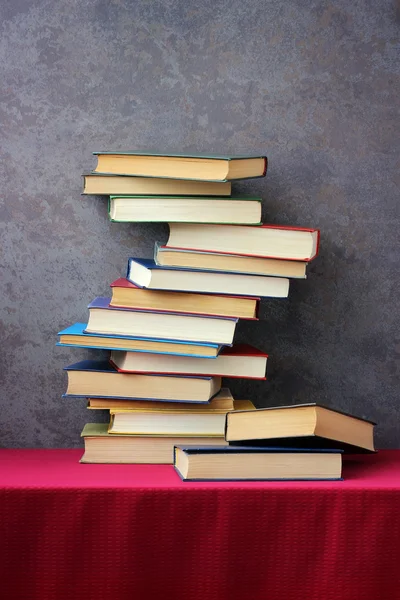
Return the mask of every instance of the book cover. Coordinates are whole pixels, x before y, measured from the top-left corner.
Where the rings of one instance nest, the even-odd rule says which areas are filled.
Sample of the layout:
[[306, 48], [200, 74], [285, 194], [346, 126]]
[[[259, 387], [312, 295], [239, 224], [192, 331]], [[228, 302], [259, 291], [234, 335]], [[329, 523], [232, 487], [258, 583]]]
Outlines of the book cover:
[[[196, 342], [194, 345], [193, 342], [179, 340], [173, 341], [169, 339], [159, 338], [152, 338], [133, 336], [125, 336], [114, 334], [85, 333], [87, 324], [78, 322], [57, 333], [57, 335], [72, 335], [81, 337], [82, 339], [94, 337], [104, 339], [104, 346], [96, 346], [88, 344], [77, 344], [57, 342], [55, 346], [76, 347], [81, 347], [93, 349], [108, 349], [133, 352], [140, 352], [156, 354], [174, 354], [178, 356], [183, 356], [197, 358], [215, 358], [214, 354], [211, 356], [205, 356], [202, 354], [194, 354], [185, 352], [185, 346], [196, 346], [215, 349], [219, 353], [221, 349], [221, 345], [205, 342]], [[176, 345], [182, 348], [180, 352], [173, 351], [172, 347], [170, 351], [157, 351], [153, 349], [129, 349], [122, 347], [113, 346], [109, 348], [106, 343], [106, 339], [136, 340], [144, 342], [153, 342], [166, 344], [175, 346]]]
[[[257, 229], [275, 229], [280, 230], [306, 232], [314, 234], [315, 233], [317, 237], [316, 240], [315, 251], [312, 257], [295, 258], [287, 257], [279, 259], [284, 260], [294, 260], [304, 262], [310, 262], [318, 255], [320, 244], [320, 230], [318, 229], [293, 226], [266, 224], [257, 225]], [[160, 246], [161, 248], [178, 250], [182, 251], [186, 250], [200, 252], [207, 252], [217, 254], [227, 254], [253, 257], [268, 258], [273, 258], [278, 259], [278, 257], [270, 255], [248, 254], [250, 253], [235, 252], [234, 250], [226, 251], [220, 249], [216, 249], [206, 248], [208, 249], [193, 247], [183, 247], [170, 245], [168, 244]], [[220, 225], [207, 225], [210, 227], [228, 227], [247, 228], [252, 227], [247, 225], [239, 225], [235, 224], [231, 225], [224, 224]], [[190, 224], [177, 224], [180, 225], [186, 225], [190, 226]], [[172, 222], [171, 225], [175, 225]]]
[[[203, 154], [160, 153], [145, 151], [131, 151], [127, 152], [115, 151], [95, 151], [92, 155], [99, 157], [102, 155], [115, 156], [133, 156], [176, 158], [202, 160], [216, 160], [229, 162], [234, 161], [241, 160], [262, 159], [264, 162], [264, 166], [262, 174], [254, 176], [244, 176], [234, 179], [243, 179], [264, 177], [266, 175], [268, 166], [268, 158], [264, 155], [221, 155], [213, 154], [209, 155]], [[212, 179], [202, 180], [201, 178], [200, 181], [228, 182], [228, 179]], [[129, 176], [144, 177], [154, 177], [156, 176], [146, 174], [136, 173]], [[182, 178], [174, 176], [174, 179], [185, 179], [189, 181], [198, 181], [199, 179], [186, 177], [182, 177]], [[109, 174], [105, 171], [96, 171], [97, 167], [90, 173], [95, 174], [100, 173]], [[158, 175], [157, 178], [170, 178]]]
[[[175, 466], [176, 456], [176, 450], [179, 449], [186, 454], [234, 454], [275, 453], [282, 454], [289, 453], [304, 454], [302, 453], [313, 454], [329, 453], [332, 454], [343, 454], [343, 450], [334, 448], [324, 449], [287, 447], [283, 448], [274, 446], [264, 447], [266, 446], [258, 446], [236, 447], [231, 445], [227, 446], [214, 446], [174, 445], [174, 467], [176, 472], [183, 481], [239, 481], [321, 481], [321, 478], [270, 478], [266, 479], [262, 478], [252, 479], [241, 478], [237, 479], [231, 478], [223, 479], [211, 478], [184, 478]], [[324, 480], [339, 481], [343, 481], [342, 477], [337, 478], [324, 478]]]
[[[260, 357], [268, 359], [268, 354], [265, 353], [247, 344], [234, 344], [231, 346], [224, 346], [220, 351], [218, 355], [220, 357], [224, 356], [249, 357]], [[131, 370], [127, 368], [122, 368], [116, 364], [111, 356], [109, 360], [117, 371], [121, 373], [157, 373], [161, 375], [167, 373], [184, 374], [185, 371], [174, 370], [166, 371], [154, 365], [155, 368], [151, 370], [142, 370], [136, 366], [134, 370]], [[262, 377], [259, 376], [242, 374], [237, 375], [218, 372], [213, 373], [213, 364], [218, 364], [212, 362], [210, 365], [210, 372], [207, 374], [212, 377], [248, 379], [261, 380], [266, 380], [265, 371]], [[186, 370], [186, 375], [196, 376], [199, 374], [194, 371], [190, 372]], [[255, 408], [250, 406], [246, 409], [253, 409]], [[194, 363], [192, 366], [197, 367]], [[244, 408], [240, 410], [246, 410]]]
[[[102, 360], [86, 359], [81, 361], [80, 361], [63, 368], [66, 371], [71, 371], [75, 370], [78, 371], [103, 372], [118, 374], [118, 370], [113, 366], [109, 360]], [[210, 381], [214, 377], [208, 376], [172, 375], [165, 374], [141, 374], [142, 377], [165, 377], [191, 379], [201, 379]]]
[[[366, 422], [376, 425], [374, 421], [361, 417], [356, 416], [348, 412], [334, 408], [328, 406], [322, 403], [316, 402], [311, 402], [309, 403], [302, 403], [290, 405], [277, 406], [260, 408], [259, 410], [263, 411], [287, 409], [293, 409], [305, 407], [319, 407], [330, 411], [335, 413], [342, 414], [351, 418]], [[236, 411], [239, 412], [249, 412], [247, 411]]]
[[[108, 214], [110, 222], [118, 223], [121, 222], [166, 222], [210, 224], [228, 224], [232, 225], [237, 224], [245, 224], [257, 227], [261, 225], [261, 205], [259, 209], [260, 213], [257, 218], [252, 218], [231, 220], [227, 219], [223, 220], [212, 219], [208, 217], [204, 221], [194, 217], [174, 220], [171, 218], [172, 214], [170, 208], [175, 206], [174, 201], [179, 200], [182, 206], [182, 200], [186, 200], [194, 204], [198, 201], [200, 203], [210, 202], [210, 204], [202, 208], [203, 219], [210, 208], [214, 208], [213, 204], [217, 201], [234, 203], [229, 212], [229, 206], [226, 207], [229, 215], [232, 219], [232, 209], [236, 208], [235, 203], [242, 202], [257, 202], [260, 206], [263, 198], [248, 196], [242, 196], [218, 197], [202, 196], [194, 197], [174, 195], [152, 195], [151, 200], [171, 201], [167, 214], [163, 213], [166, 218], [158, 218], [149, 219], [144, 217], [120, 218], [113, 217], [113, 200], [117, 201], [121, 199], [134, 200], [143, 199], [144, 202], [149, 201], [151, 195], [134, 195], [114, 194], [109, 196], [108, 205]], [[155, 206], [151, 212], [154, 216]], [[183, 212], [186, 209], [182, 208]]]
[[[260, 298], [258, 295], [250, 296], [244, 296], [241, 294], [222, 294], [218, 292], [208, 291], [191, 290], [191, 291], [179, 289], [178, 288], [171, 290], [163, 288], [157, 288], [153, 287], [149, 288], [141, 285], [136, 281], [130, 278], [131, 263], [136, 263], [151, 271], [153, 270], [170, 271], [177, 271], [201, 273], [209, 275], [218, 275], [241, 276], [246, 277], [250, 274], [243, 273], [241, 274], [228, 271], [212, 270], [193, 268], [166, 266], [162, 266], [157, 264], [154, 259], [147, 259], [130, 257], [128, 260], [126, 279], [134, 285], [134, 287], [151, 291], [155, 291], [197, 294], [207, 295], [208, 296], [229, 297], [237, 299], [243, 298], [255, 300], [257, 301], [256, 312], [256, 320], [258, 319], [258, 315]], [[276, 277], [275, 279], [288, 281], [287, 278]], [[274, 279], [271, 277], [265, 276], [266, 279]], [[261, 275], [255, 275], [255, 277], [265, 277]], [[230, 318], [228, 317], [220, 317], [223, 318]]]
[[[119, 287], [137, 289], [146, 289], [135, 284], [126, 278], [118, 278], [110, 284], [110, 287]], [[250, 300], [255, 300], [260, 301], [260, 297], [248, 296], [244, 296], [224, 294], [218, 294], [219, 297], [224, 298], [230, 298]], [[189, 294], [195, 293], [201, 295], [216, 295], [199, 292], [184, 292]], [[155, 265], [160, 268], [164, 268], [153, 260]], [[189, 270], [185, 268], [181, 268], [181, 270]], [[167, 267], [171, 269], [174, 269], [174, 267]], [[142, 260], [151, 260], [149, 259], [139, 259]], [[170, 312], [176, 312], [174, 311], [167, 311]], [[209, 270], [205, 271], [209, 273]], [[159, 291], [158, 289], [153, 291]], [[175, 292], [169, 292], [172, 294]], [[146, 310], [145, 308], [140, 310]]]
[[[112, 364], [107, 360], [98, 360], [86, 359], [63, 368], [66, 371], [82, 371], [106, 373], [114, 374], [120, 376], [118, 372]], [[174, 399], [153, 398], [133, 397], [129, 397], [130, 400], [142, 400], [162, 402], [174, 402], [178, 403], [187, 402], [203, 404], [208, 404], [220, 391], [219, 389], [212, 397], [205, 401], [203, 400], [193, 400], [189, 398], [184, 400]], [[125, 399], [125, 396], [89, 394], [91, 398], [104, 398]], [[177, 378], [177, 375], [142, 374], [139, 377], [168, 377]], [[183, 375], [178, 377], [184, 379], [194, 379], [211, 380], [214, 378], [204, 376], [196, 377]], [[87, 397], [87, 394], [70, 394], [66, 393], [61, 396], [64, 397]]]
[[[97, 297], [88, 305], [88, 309], [94, 308], [98, 309], [122, 311], [136, 312], [140, 312], [170, 315], [172, 311], [150, 310], [139, 308], [112, 306], [110, 304], [111, 297]], [[222, 316], [207, 315], [194, 313], [173, 312], [174, 316], [181, 316], [188, 319], [193, 318], [218, 319], [219, 320], [238, 322], [238, 318]], [[215, 345], [217, 344], [205, 344], [207, 345]], [[194, 343], [199, 343], [195, 341]]]

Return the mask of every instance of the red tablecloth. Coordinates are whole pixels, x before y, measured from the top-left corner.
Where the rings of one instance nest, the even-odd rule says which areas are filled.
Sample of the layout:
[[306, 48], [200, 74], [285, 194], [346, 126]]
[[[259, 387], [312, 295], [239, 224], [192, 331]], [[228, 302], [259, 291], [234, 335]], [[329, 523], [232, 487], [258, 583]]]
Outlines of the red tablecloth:
[[376, 455], [349, 458], [345, 465], [343, 482], [305, 482], [183, 483], [169, 465], [79, 465], [80, 450], [0, 450], [0, 583], [2, 597], [8, 600], [148, 600], [393, 600], [400, 599], [400, 451], [382, 451]]

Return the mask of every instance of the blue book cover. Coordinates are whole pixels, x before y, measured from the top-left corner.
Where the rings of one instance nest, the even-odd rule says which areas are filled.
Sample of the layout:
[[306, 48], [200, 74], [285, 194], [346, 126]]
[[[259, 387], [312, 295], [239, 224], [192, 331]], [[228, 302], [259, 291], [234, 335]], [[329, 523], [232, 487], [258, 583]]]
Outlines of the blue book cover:
[[[184, 375], [144, 374], [121, 374], [108, 360], [92, 360], [88, 359], [72, 364], [63, 369], [68, 372], [75, 371], [107, 373], [119, 378], [123, 377], [125, 382], [130, 377], [133, 390], [137, 380], [144, 377], [148, 378], [151, 387], [151, 379], [155, 377], [159, 377], [171, 379], [185, 379], [197, 381], [200, 380], [209, 381], [218, 380], [218, 378], [204, 376], [198, 377]], [[200, 399], [195, 399], [188, 397], [183, 398], [177, 397], [166, 397], [166, 398], [142, 396], [110, 394], [104, 393], [101, 394], [88, 392], [86, 387], [85, 393], [65, 393], [62, 397], [81, 397], [104, 398], [124, 399], [128, 398], [132, 400], [142, 400], [168, 402], [174, 402], [209, 403], [212, 398], [218, 394], [220, 390], [220, 384], [217, 389], [211, 384], [212, 396]], [[187, 391], [190, 395], [190, 386]]]
[[[159, 338], [148, 338], [133, 336], [125, 336], [113, 334], [85, 333], [87, 324], [78, 322], [57, 333], [60, 337], [69, 335], [81, 338], [81, 343], [69, 343], [60, 341], [56, 343], [57, 346], [70, 347], [79, 347], [102, 350], [117, 350], [133, 352], [140, 352], [158, 354], [170, 354], [180, 356], [187, 356], [195, 358], [205, 358], [214, 359], [219, 353], [223, 346], [215, 344], [203, 342], [198, 342], [194, 343], [185, 341], [173, 341], [169, 339]], [[151, 349], [136, 349], [128, 348], [123, 345], [119, 346], [115, 343], [110, 344], [109, 340], [121, 340], [168, 344], [171, 348], [164, 351]], [[198, 353], [189, 353], [185, 350], [189, 346], [197, 346], [200, 348], [210, 349], [210, 353], [206, 355]], [[90, 344], [90, 338], [94, 338], [93, 337], [103, 341], [98, 345]]]
[[105, 372], [110, 373], [114, 373], [119, 376], [132, 376], [134, 377], [139, 375], [145, 377], [162, 377], [186, 379], [192, 379], [196, 380], [200, 379], [209, 381], [214, 378], [210, 376], [197, 376], [185, 375], [167, 374], [151, 373], [145, 374], [143, 373], [139, 374], [135, 373], [129, 374], [125, 373], [123, 374], [119, 373], [116, 367], [108, 360], [102, 360], [86, 359], [72, 364], [64, 368], [64, 370], [69, 371], [75, 370], [76, 371]]

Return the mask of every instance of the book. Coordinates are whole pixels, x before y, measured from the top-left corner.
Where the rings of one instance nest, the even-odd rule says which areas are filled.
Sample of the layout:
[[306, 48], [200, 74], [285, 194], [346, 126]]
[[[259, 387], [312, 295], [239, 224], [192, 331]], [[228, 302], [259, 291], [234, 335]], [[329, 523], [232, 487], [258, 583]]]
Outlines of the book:
[[[112, 435], [108, 433], [108, 423], [87, 423], [81, 434], [84, 440], [85, 450], [80, 463], [111, 463], [150, 464], [173, 464], [173, 451], [176, 444], [187, 443], [187, 437], [147, 436]], [[211, 443], [215, 445], [226, 445], [224, 438], [214, 437], [210, 438], [192, 437], [191, 442], [197, 444]]]
[[231, 192], [231, 182], [214, 182], [192, 181], [181, 179], [172, 179], [133, 177], [126, 176], [95, 173], [83, 174], [84, 180], [83, 195], [165, 195], [208, 196], [230, 196]]
[[[110, 409], [111, 418], [108, 431], [112, 434], [146, 435], [191, 436], [205, 437], [224, 436], [226, 413], [200, 410], [196, 411], [192, 405], [191, 410], [182, 409], [178, 410], [138, 410]], [[237, 410], [249, 408], [255, 408], [251, 401], [245, 400], [235, 400], [233, 410]]]
[[217, 377], [194, 377], [184, 376], [128, 374], [118, 372], [109, 361], [95, 360], [84, 360], [68, 366], [63, 369], [67, 371], [68, 379], [68, 387], [64, 397], [77, 397], [126, 398], [144, 400], [151, 400], [175, 402], [207, 402], [221, 390], [221, 379]]
[[[88, 398], [88, 404], [86, 408], [96, 410], [105, 410], [120, 409], [133, 411], [136, 410], [142, 411], [151, 409], [153, 411], [170, 409], [175, 411], [178, 404], [166, 402], [160, 403], [152, 401], [106, 398]], [[216, 412], [225, 414], [229, 410], [233, 410], [234, 402], [231, 392], [228, 388], [222, 388], [207, 404], [187, 403], [182, 403], [182, 407], [187, 411]]]
[[227, 447], [214, 446], [176, 445], [174, 451], [174, 467], [184, 481], [234, 480], [340, 480], [342, 473], [342, 454], [340, 449], [324, 450], [288, 448], [238, 447], [231, 446]]
[[204, 181], [218, 181], [222, 182], [237, 179], [261, 177], [265, 176], [267, 169], [267, 158], [262, 156], [189, 155], [177, 154], [164, 154], [140, 152], [93, 152], [97, 159], [97, 164], [93, 172], [102, 173], [108, 173], [137, 176], [182, 179]]
[[225, 254], [244, 255], [268, 258], [294, 260], [308, 262], [317, 256], [319, 244], [319, 230], [296, 227], [269, 225], [263, 225], [256, 227], [233, 225], [214, 225], [169, 223], [170, 231], [167, 247], [200, 251], [208, 251]]
[[174, 341], [204, 342], [230, 345], [233, 340], [237, 319], [232, 318], [212, 317], [203, 315], [199, 316], [190, 314], [186, 314], [144, 311], [130, 308], [120, 308], [109, 306], [110, 298], [98, 297], [89, 304], [89, 318], [85, 333], [97, 333], [117, 335], [126, 335], [167, 339]]
[[215, 358], [221, 349], [221, 345], [200, 342], [194, 343], [182, 341], [174, 341], [163, 339], [101, 334], [95, 333], [84, 333], [87, 327], [86, 323], [76, 323], [59, 332], [59, 341], [55, 344], [59, 346], [80, 347], [85, 348], [127, 351], [135, 353], [169, 354], [173, 355], [203, 358]]
[[110, 359], [119, 372], [125, 372], [173, 374], [201, 375], [255, 379], [265, 379], [268, 355], [261, 351], [247, 344], [235, 344], [231, 347], [224, 347], [215, 360], [186, 357], [153, 355], [149, 353], [143, 354], [115, 351], [111, 352]]
[[116, 222], [169, 222], [210, 223], [249, 224], [256, 225], [261, 222], [261, 198], [245, 197], [206, 197], [162, 196], [119, 196], [111, 195], [108, 208], [110, 220]]
[[156, 290], [194, 292], [217, 294], [244, 295], [260, 297], [275, 297], [284, 298], [288, 296], [289, 288], [289, 279], [283, 278], [231, 273], [182, 269], [174, 267], [160, 267], [151, 259], [128, 258], [127, 279], [138, 286]]
[[306, 279], [306, 262], [235, 255], [217, 253], [202, 251], [196, 251], [184, 250], [171, 247], [162, 246], [156, 242], [154, 257], [155, 263], [160, 266], [167, 267], [177, 267], [191, 269], [232, 272], [237, 273]]
[[234, 416], [228, 415], [226, 425], [226, 440], [235, 445], [260, 445], [262, 441], [265, 445], [307, 447], [312, 448], [327, 448], [332, 447], [354, 452], [365, 451], [374, 452], [374, 443], [373, 439], [374, 423], [365, 419], [359, 418], [316, 403], [308, 403], [289, 406], [264, 408], [252, 411], [238, 411]]
[[134, 308], [144, 310], [194, 314], [249, 319], [257, 319], [260, 298], [232, 296], [223, 295], [158, 291], [139, 287], [130, 282], [125, 278], [119, 278], [111, 284], [112, 294], [110, 306], [124, 308]]

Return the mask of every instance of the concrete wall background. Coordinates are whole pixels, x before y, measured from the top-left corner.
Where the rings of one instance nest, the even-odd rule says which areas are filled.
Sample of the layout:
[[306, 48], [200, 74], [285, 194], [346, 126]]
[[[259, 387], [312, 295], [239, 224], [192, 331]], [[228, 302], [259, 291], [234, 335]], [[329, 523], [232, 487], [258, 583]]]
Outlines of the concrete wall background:
[[322, 233], [320, 257], [310, 266], [308, 281], [292, 281], [289, 300], [263, 300], [260, 323], [240, 322], [237, 337], [270, 352], [269, 382], [229, 381], [234, 396], [251, 398], [260, 406], [317, 400], [378, 421], [377, 447], [400, 447], [398, 263], [399, 256], [398, 159], [399, 122], [398, 35], [395, 4], [389, 1], [248, 1], [98, 0], [0, 0], [1, 245], [1, 404], [0, 444], [5, 447], [78, 447], [83, 424], [93, 418], [82, 400], [61, 399], [67, 383], [62, 367], [90, 355], [90, 351], [55, 347], [56, 332], [74, 322], [87, 320], [87, 305], [96, 295], [107, 295], [109, 282], [124, 273], [128, 256], [151, 256], [154, 241], [167, 239], [167, 226], [109, 224], [105, 198], [81, 197], [81, 173], [94, 167], [92, 150], [149, 148], [186, 152], [266, 153], [271, 163], [266, 179], [234, 185], [235, 191], [262, 194], [265, 222], [319, 227]]

